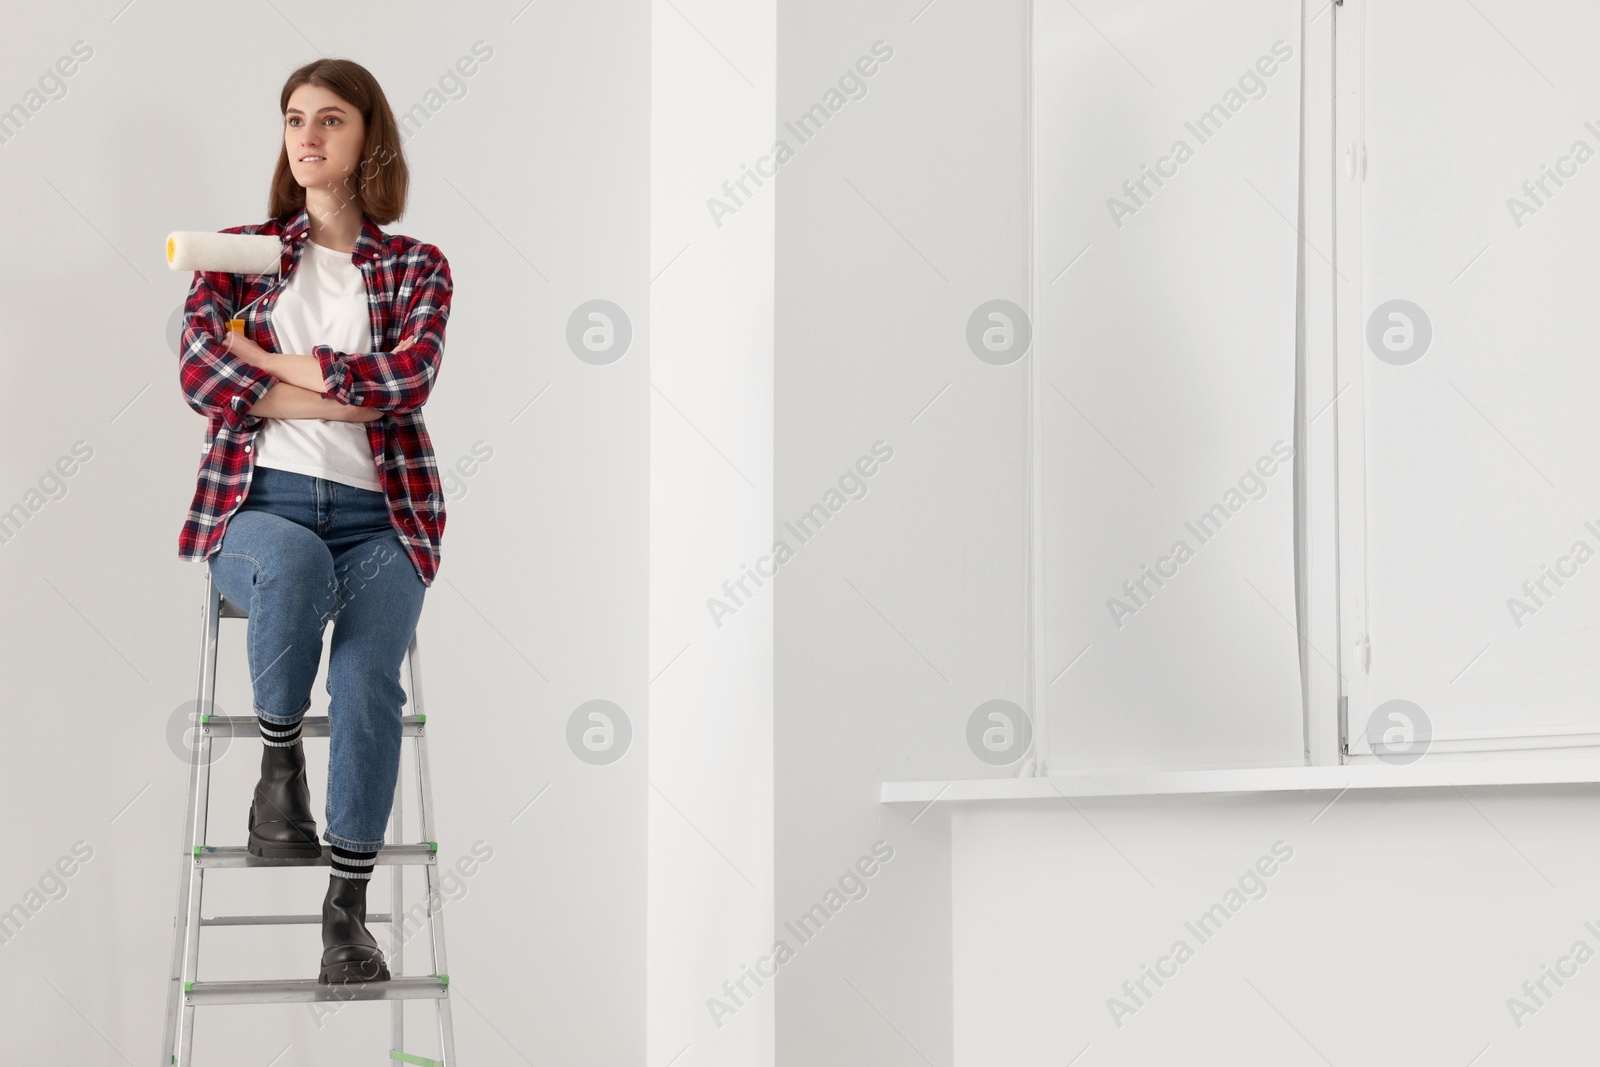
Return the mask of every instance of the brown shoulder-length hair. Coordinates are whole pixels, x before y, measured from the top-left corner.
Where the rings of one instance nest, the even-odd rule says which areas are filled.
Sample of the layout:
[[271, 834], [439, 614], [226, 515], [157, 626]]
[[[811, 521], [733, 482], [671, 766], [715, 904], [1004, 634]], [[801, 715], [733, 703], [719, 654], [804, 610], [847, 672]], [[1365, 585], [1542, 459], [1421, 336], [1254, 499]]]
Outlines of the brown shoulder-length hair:
[[[362, 113], [365, 131], [361, 162], [356, 171], [344, 178], [366, 215], [380, 226], [393, 222], [404, 214], [409, 178], [396, 120], [384, 93], [374, 76], [360, 64], [348, 59], [322, 58], [301, 66], [287, 78], [280, 95], [280, 117], [285, 113], [293, 91], [307, 82], [329, 90]], [[295, 181], [280, 133], [278, 157], [269, 194], [268, 217], [278, 218], [305, 207], [305, 190]]]

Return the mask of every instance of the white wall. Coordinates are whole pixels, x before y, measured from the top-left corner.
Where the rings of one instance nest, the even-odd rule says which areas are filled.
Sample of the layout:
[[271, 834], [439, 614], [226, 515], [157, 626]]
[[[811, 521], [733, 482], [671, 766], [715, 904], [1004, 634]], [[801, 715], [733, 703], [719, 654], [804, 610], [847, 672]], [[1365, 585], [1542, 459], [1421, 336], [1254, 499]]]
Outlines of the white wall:
[[[965, 1067], [1027, 1063], [1070, 1063], [1128, 1067], [1174, 1062], [1325, 1067], [1330, 1063], [1394, 1067], [1425, 1062], [1489, 1065], [1580, 1062], [1592, 1038], [1597, 999], [1593, 954], [1600, 942], [1599, 869], [1592, 846], [1593, 786], [1396, 790], [1141, 798], [964, 808], [954, 815], [955, 1054], [943, 1062]], [[1227, 916], [1200, 936], [1187, 926], [1219, 904]], [[1167, 977], [1131, 995], [1122, 988], [1158, 965]], [[1507, 1005], [1511, 997], [1538, 1009], [1516, 1021]], [[1580, 940], [1587, 943], [1587, 963], [1563, 960]], [[1530, 1000], [1522, 984], [1544, 979], [1545, 992]], [[1566, 976], [1560, 986], [1541, 972], [1558, 964]], [[1134, 1009], [1117, 1017], [1109, 1004], [1113, 998]], [[1177, 963], [1179, 940], [1191, 955]]]
[[[7, 107], [80, 38], [94, 54], [0, 151], [0, 213], [13, 254], [2, 268], [6, 327], [0, 497], [9, 508], [81, 437], [95, 454], [0, 552], [0, 671], [11, 758], [0, 786], [6, 828], [0, 899], [9, 908], [75, 840], [90, 842], [95, 856], [0, 952], [0, 995], [14, 1056], [37, 1062], [154, 1062], [161, 1034], [186, 770], [164, 738], [169, 719], [193, 698], [203, 571], [175, 557], [203, 422], [182, 402], [166, 331], [190, 278], [166, 269], [160, 250], [166, 232], [261, 221], [279, 133], [278, 92], [287, 73], [322, 50], [368, 64], [398, 111], [420, 101], [480, 38], [495, 51], [410, 140], [411, 208], [391, 229], [438, 244], [450, 260], [457, 288], [441, 376], [426, 412], [439, 461], [452, 465], [481, 440], [494, 451], [449, 502], [442, 567], [421, 615], [441, 858], [452, 862], [481, 837], [495, 852], [446, 911], [458, 1049], [463, 1062], [638, 1062], [644, 1057], [649, 350], [649, 9], [645, 4], [389, 6], [379, 20], [364, 6], [292, 3], [256, 8], [153, 4], [11, 8], [0, 44]], [[351, 1005], [319, 1031], [306, 1005], [201, 1010], [199, 1061], [289, 1064], [346, 1063], [387, 1050], [387, 1009]], [[289, 932], [207, 931], [202, 977], [313, 976], [320, 947], [315, 926]], [[325, 873], [220, 871], [205, 910], [317, 910]], [[579, 303], [601, 296], [625, 308], [634, 322], [632, 350], [605, 368], [579, 361], [565, 346], [565, 322]], [[609, 767], [581, 763], [565, 744], [567, 717], [590, 698], [615, 700], [633, 720], [633, 748]], [[211, 825], [217, 840], [240, 843], [259, 746], [239, 741], [217, 766]], [[249, 712], [241, 623], [224, 620], [219, 701], [227, 713]], [[311, 743], [313, 799], [323, 797], [322, 742]], [[245, 1036], [247, 1059], [224, 1057]], [[312, 710], [327, 709], [320, 679]], [[411, 1014], [420, 1033], [432, 1009]]]
[[[777, 929], [795, 955], [779, 972], [779, 1062], [810, 1064], [948, 1063], [951, 1053], [947, 826], [877, 804], [878, 783], [889, 778], [974, 776], [985, 769], [965, 747], [966, 719], [984, 700], [1023, 698], [1026, 522], [1026, 361], [994, 367], [969, 351], [964, 331], [973, 309], [994, 298], [1026, 302], [1024, 4], [903, 3], [887, 7], [809, 0], [780, 7], [778, 130], [796, 149], [781, 173], [778, 205], [777, 490], [773, 524], [795, 550], [778, 579], [776, 727]], [[803, 145], [782, 126], [819, 102], [880, 39], [894, 55]], [[838, 512], [805, 544], [782, 526], [819, 503]], [[873, 471], [859, 500], [826, 496], [863, 456]], [[804, 944], [784, 926], [815, 906], [838, 909]], [[876, 462], [871, 449], [881, 439], [893, 457]], [[893, 857], [883, 864], [871, 852], [880, 839]], [[870, 877], [847, 878], [862, 858]]]

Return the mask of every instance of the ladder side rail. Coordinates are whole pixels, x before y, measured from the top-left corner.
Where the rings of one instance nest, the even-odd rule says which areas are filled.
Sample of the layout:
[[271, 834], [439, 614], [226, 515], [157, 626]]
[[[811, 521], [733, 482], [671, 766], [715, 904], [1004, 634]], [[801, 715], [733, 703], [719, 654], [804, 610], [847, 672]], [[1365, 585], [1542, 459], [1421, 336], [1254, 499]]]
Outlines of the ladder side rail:
[[161, 1067], [169, 1067], [174, 1060], [177, 1025], [182, 997], [182, 979], [185, 956], [192, 851], [189, 847], [197, 782], [200, 716], [206, 706], [206, 676], [207, 648], [211, 631], [212, 579], [208, 566], [200, 614], [201, 633], [200, 652], [197, 664], [194, 732], [192, 736], [183, 832], [181, 836], [177, 902], [173, 919], [173, 941], [169, 973], [169, 985], [161, 1055]]
[[[404, 865], [397, 864], [391, 867], [391, 905], [390, 909], [391, 973], [395, 976], [404, 976], [403, 951], [405, 936], [404, 925]], [[392, 841], [398, 843], [404, 841], [404, 765], [402, 760], [397, 770], [392, 816]], [[404, 1052], [404, 1000], [393, 1000], [391, 1004], [391, 1050]], [[409, 664], [410, 652], [408, 648], [407, 659]]]
[[[424, 716], [424, 721], [413, 743], [419, 805], [419, 817], [424, 841], [437, 843], [431, 782], [431, 771], [427, 747], [428, 730], [421, 677], [419, 642], [414, 632], [408, 653], [408, 662], [415, 713]], [[442, 913], [433, 904], [438, 885], [437, 856], [434, 863], [425, 865], [423, 869], [430, 937], [430, 953], [434, 974], [442, 976], [448, 983], [448, 967]], [[435, 1001], [437, 1023], [442, 1063], [447, 1067], [454, 1067], [453, 1027], [450, 1001], [447, 988], [446, 995]]]
[[[204, 872], [194, 852], [206, 844], [210, 770], [212, 755], [211, 734], [203, 719], [214, 711], [222, 595], [214, 585], [208, 567], [205, 596], [205, 628], [202, 648], [200, 693], [191, 769], [188, 875], [188, 894], [185, 934], [185, 958], [182, 977], [183, 984], [197, 980]], [[192, 1056], [195, 1006], [185, 995], [178, 1048], [172, 1061], [177, 1067], [187, 1067]]]

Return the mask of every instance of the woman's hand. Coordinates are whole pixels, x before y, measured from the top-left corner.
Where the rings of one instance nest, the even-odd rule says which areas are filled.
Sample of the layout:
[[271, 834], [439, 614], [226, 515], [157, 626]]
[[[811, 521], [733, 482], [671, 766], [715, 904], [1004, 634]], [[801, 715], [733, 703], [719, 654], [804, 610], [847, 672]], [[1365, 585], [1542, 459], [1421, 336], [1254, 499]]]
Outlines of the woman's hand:
[[[268, 403], [258, 406], [268, 410], [252, 409], [252, 413], [268, 417], [315, 418], [364, 424], [380, 419], [387, 413], [380, 409], [340, 403], [317, 392], [284, 380], [279, 380], [263, 399]], [[287, 356], [269, 352], [243, 334], [228, 330], [226, 343], [229, 353], [266, 373], [281, 377], [278, 373], [290, 374], [293, 369], [279, 360], [308, 360], [314, 362], [313, 357]], [[407, 338], [397, 344], [394, 351], [403, 351], [414, 344], [414, 338]]]
[[272, 362], [277, 354], [268, 352], [244, 334], [228, 330], [225, 342], [228, 352], [264, 372], [271, 373]]

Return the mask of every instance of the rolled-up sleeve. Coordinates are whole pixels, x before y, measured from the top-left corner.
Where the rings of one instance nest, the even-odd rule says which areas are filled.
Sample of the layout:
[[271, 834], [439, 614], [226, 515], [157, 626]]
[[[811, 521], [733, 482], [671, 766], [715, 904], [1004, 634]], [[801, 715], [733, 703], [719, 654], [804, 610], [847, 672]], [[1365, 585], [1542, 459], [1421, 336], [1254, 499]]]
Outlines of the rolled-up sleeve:
[[453, 292], [453, 282], [447, 260], [435, 246], [420, 243], [408, 254], [416, 259], [396, 298], [404, 304], [398, 342], [412, 341], [405, 350], [344, 353], [325, 345], [314, 345], [312, 353], [321, 368], [326, 389], [322, 395], [348, 405], [375, 408], [386, 412], [403, 413], [419, 409], [430, 395], [439, 368]]
[[232, 276], [225, 273], [196, 271], [186, 300], [179, 359], [180, 381], [186, 402], [194, 411], [208, 416], [220, 414], [228, 426], [237, 430], [253, 429], [260, 424], [261, 417], [249, 413], [278, 379], [231, 354], [222, 339], [226, 332], [226, 323], [221, 294], [230, 291]]

